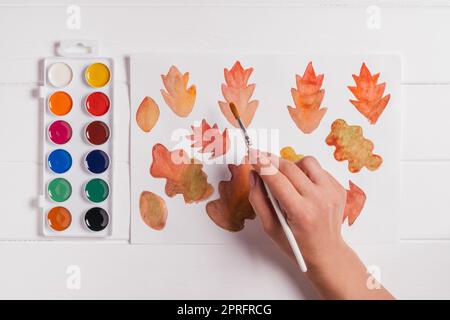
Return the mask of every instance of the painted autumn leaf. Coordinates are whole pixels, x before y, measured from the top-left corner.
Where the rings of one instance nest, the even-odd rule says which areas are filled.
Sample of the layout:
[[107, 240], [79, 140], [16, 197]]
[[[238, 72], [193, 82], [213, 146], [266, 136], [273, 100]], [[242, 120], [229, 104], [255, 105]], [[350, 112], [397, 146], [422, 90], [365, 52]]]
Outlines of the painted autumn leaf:
[[254, 211], [248, 199], [249, 195], [249, 173], [251, 169], [251, 165], [247, 164], [236, 165], [230, 164], [227, 166], [231, 173], [231, 179], [228, 181], [221, 181], [218, 187], [219, 195], [219, 199], [214, 200], [207, 203], [206, 208], [208, 216], [212, 219], [215, 224], [226, 230], [235, 232], [244, 229], [246, 219], [254, 219], [256, 216]]
[[378, 155], [372, 153], [374, 146], [370, 140], [364, 138], [362, 128], [359, 126], [351, 126], [341, 119], [337, 119], [332, 124], [330, 133], [326, 139], [326, 143], [331, 146], [335, 146], [334, 158], [338, 161], [343, 161], [348, 160], [348, 168], [350, 172], [355, 173], [360, 171], [363, 167], [367, 167], [371, 171], [378, 169], [382, 163], [382, 158]]
[[387, 105], [390, 99], [390, 93], [383, 97], [386, 85], [386, 83], [377, 84], [380, 74], [380, 72], [372, 76], [365, 63], [363, 63], [360, 72], [359, 76], [353, 74], [352, 76], [357, 86], [348, 86], [348, 89], [352, 92], [356, 99], [357, 100], [349, 100], [355, 106], [357, 110], [367, 118], [371, 124], [375, 124]]
[[153, 99], [149, 97], [145, 97], [142, 101], [137, 110], [136, 115], [136, 121], [139, 128], [145, 132], [150, 132], [151, 130], [156, 124], [158, 120], [160, 113], [159, 107]]
[[302, 132], [307, 134], [312, 132], [317, 128], [326, 112], [328, 108], [320, 108], [325, 94], [325, 90], [321, 88], [323, 82], [324, 76], [323, 74], [316, 75], [311, 61], [309, 62], [303, 76], [296, 75], [296, 88], [291, 88], [291, 94], [295, 104], [295, 108], [288, 105], [288, 110], [292, 119], [296, 125]]
[[165, 201], [161, 197], [154, 193], [149, 191], [143, 191], [140, 196], [139, 206], [140, 210], [140, 214], [142, 219], [146, 225], [153, 229], [157, 230], [161, 230], [165, 227], [168, 213]]
[[161, 75], [164, 86], [166, 90], [161, 89], [161, 93], [166, 103], [172, 110], [176, 114], [181, 117], [187, 117], [191, 112], [195, 103], [196, 97], [196, 85], [191, 85], [188, 89], [189, 73], [187, 72], [182, 74], [175, 65], [171, 66], [167, 75]]
[[211, 127], [205, 119], [203, 119], [199, 127], [191, 126], [193, 134], [186, 137], [194, 142], [190, 147], [196, 148], [200, 148], [199, 152], [204, 153], [211, 153], [211, 159], [216, 157], [221, 156], [228, 152], [230, 148], [230, 141], [227, 129], [226, 129], [221, 133], [216, 123]]
[[259, 104], [258, 100], [254, 100], [250, 101], [256, 86], [255, 84], [248, 84], [249, 79], [253, 71], [253, 68], [244, 69], [239, 61], [236, 61], [231, 70], [224, 68], [224, 74], [225, 82], [221, 87], [223, 96], [226, 101], [219, 101], [219, 104], [221, 111], [227, 120], [235, 127], [239, 127], [237, 122], [230, 109], [229, 105], [232, 101], [234, 103], [244, 125], [248, 127], [251, 122]]
[[150, 168], [150, 173], [154, 178], [166, 178], [165, 192], [170, 198], [178, 194], [182, 194], [184, 199], [185, 203], [196, 203], [208, 199], [214, 191], [212, 185], [207, 182], [208, 175], [202, 170], [204, 166], [194, 158], [190, 159], [185, 151], [181, 149], [170, 152], [166, 147], [161, 144], [156, 144], [153, 148], [152, 153], [153, 157], [153, 161]]
[[300, 160], [304, 157], [304, 155], [296, 153], [295, 149], [289, 146], [286, 146], [280, 150], [280, 157], [284, 159], [295, 163], [296, 162]]
[[346, 218], [348, 220], [348, 225], [351, 226], [355, 221], [357, 219], [363, 208], [366, 200], [366, 196], [363, 190], [361, 189], [351, 181], [349, 181], [349, 190], [347, 190], [347, 196], [346, 203], [344, 211], [343, 220], [343, 224]]

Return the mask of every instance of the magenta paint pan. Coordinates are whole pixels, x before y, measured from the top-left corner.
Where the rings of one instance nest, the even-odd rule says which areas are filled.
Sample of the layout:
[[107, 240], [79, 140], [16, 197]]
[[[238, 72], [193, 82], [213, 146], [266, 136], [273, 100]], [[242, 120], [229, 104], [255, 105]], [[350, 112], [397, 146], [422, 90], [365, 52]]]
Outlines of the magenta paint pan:
[[65, 144], [70, 141], [71, 138], [73, 133], [71, 125], [67, 122], [63, 120], [57, 120], [53, 122], [52, 122], [48, 128], [48, 136], [51, 141], [56, 144], [60, 145]]

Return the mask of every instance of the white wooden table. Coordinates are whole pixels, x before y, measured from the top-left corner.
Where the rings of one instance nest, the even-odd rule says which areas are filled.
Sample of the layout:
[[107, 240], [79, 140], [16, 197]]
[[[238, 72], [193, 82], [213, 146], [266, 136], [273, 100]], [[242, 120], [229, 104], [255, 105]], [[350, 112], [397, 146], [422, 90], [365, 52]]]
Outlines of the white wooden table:
[[[42, 77], [38, 62], [43, 58], [54, 55], [54, 42], [63, 39], [93, 39], [101, 41], [103, 55], [115, 57], [116, 67], [116, 109], [121, 119], [116, 128], [117, 143], [116, 173], [121, 182], [117, 187], [122, 195], [116, 198], [118, 217], [125, 225], [129, 217], [128, 180], [128, 133], [129, 103], [126, 55], [130, 53], [160, 50], [270, 51], [290, 52], [301, 50], [319, 52], [399, 52], [403, 58], [403, 83], [404, 103], [402, 165], [403, 170], [401, 240], [397, 245], [359, 246], [355, 248], [366, 263], [380, 267], [382, 281], [398, 298], [450, 298], [450, 188], [447, 182], [450, 178], [450, 121], [450, 3], [443, 1], [381, 1], [380, 7], [367, 9], [371, 1], [312, 1], [313, 6], [305, 5], [305, 1], [248, 0], [182, 1], [154, 1], [78, 0], [81, 11], [81, 29], [69, 29], [66, 23], [69, 15], [64, 1], [49, 0], [33, 1], [0, 1], [0, 185], [0, 239], [17, 239], [37, 228], [38, 211], [35, 200], [40, 191], [40, 169], [42, 165], [40, 150], [39, 102], [35, 93]], [[186, 246], [128, 245], [128, 229], [118, 227], [122, 240], [105, 243], [92, 242], [0, 241], [0, 298], [315, 298], [315, 294], [302, 276], [275, 248], [263, 249], [243, 243], [238, 246]], [[366, 22], [379, 8], [380, 28], [371, 29]], [[71, 285], [72, 275], [80, 270], [81, 287]]]

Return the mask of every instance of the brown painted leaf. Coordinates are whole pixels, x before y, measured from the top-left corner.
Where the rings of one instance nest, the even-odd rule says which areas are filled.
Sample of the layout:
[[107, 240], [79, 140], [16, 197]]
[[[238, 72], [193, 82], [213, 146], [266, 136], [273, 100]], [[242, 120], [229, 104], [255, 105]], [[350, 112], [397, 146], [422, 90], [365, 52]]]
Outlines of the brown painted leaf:
[[140, 196], [140, 200], [139, 204], [141, 217], [145, 224], [151, 228], [157, 230], [161, 230], [165, 227], [168, 213], [166, 205], [164, 199], [152, 192], [148, 191], [143, 191]]
[[326, 137], [326, 142], [328, 145], [336, 147], [334, 154], [335, 160], [342, 161], [348, 160], [348, 165], [349, 171], [353, 173], [358, 172], [364, 167], [366, 167], [370, 170], [376, 170], [382, 165], [382, 159], [379, 155], [373, 154], [374, 144], [369, 140], [364, 138], [362, 128], [359, 126], [351, 126], [341, 119], [336, 119], [332, 125], [330, 134]]
[[237, 165], [229, 164], [228, 167], [231, 173], [231, 179], [228, 181], [221, 181], [218, 188], [219, 194], [219, 199], [214, 200], [207, 203], [206, 208], [208, 216], [212, 219], [215, 224], [224, 229], [230, 231], [239, 231], [243, 229], [245, 224], [245, 219], [255, 219], [255, 213], [248, 199], [249, 195], [249, 172], [252, 170], [250, 164], [245, 164]]
[[191, 85], [188, 89], [189, 73], [187, 72], [183, 74], [174, 66], [171, 66], [167, 75], [161, 75], [165, 89], [161, 89], [161, 93], [166, 103], [172, 110], [176, 114], [181, 117], [187, 117], [191, 112], [194, 106], [196, 98], [196, 85]]
[[251, 122], [259, 104], [258, 100], [251, 100], [254, 91], [256, 86], [255, 84], [248, 84], [249, 79], [253, 71], [253, 68], [244, 69], [239, 61], [236, 61], [232, 68], [229, 71], [226, 67], [224, 70], [225, 83], [221, 87], [223, 96], [226, 101], [219, 101], [219, 106], [226, 119], [235, 127], [239, 127], [238, 123], [231, 111], [229, 105], [232, 101], [234, 103], [242, 121], [247, 128]]
[[377, 84], [380, 74], [378, 73], [372, 76], [372, 75], [364, 62], [361, 67], [359, 76], [353, 75], [356, 86], [348, 86], [348, 89], [352, 92], [356, 99], [357, 100], [349, 100], [355, 106], [357, 110], [367, 118], [371, 124], [375, 124], [382, 113], [385, 109], [390, 99], [390, 94], [383, 96], [385, 89], [386, 83]]
[[295, 149], [289, 146], [286, 146], [280, 150], [280, 156], [284, 159], [292, 162], [296, 162], [300, 160], [304, 157], [304, 155], [296, 153]]
[[159, 107], [153, 99], [149, 97], [145, 97], [142, 101], [137, 110], [136, 115], [136, 121], [139, 128], [145, 132], [150, 132], [151, 130], [156, 124], [158, 120], [160, 113]]
[[355, 221], [361, 212], [364, 206], [366, 200], [366, 196], [363, 190], [361, 189], [351, 181], [349, 181], [349, 190], [347, 190], [347, 194], [346, 205], [344, 210], [343, 223], [347, 217], [348, 219], [348, 225], [351, 226]]
[[288, 107], [289, 114], [296, 125], [303, 133], [309, 134], [317, 128], [326, 112], [328, 108], [320, 108], [325, 92], [325, 90], [321, 88], [324, 76], [323, 74], [316, 75], [311, 61], [307, 67], [303, 75], [304, 76], [296, 75], [296, 88], [292, 88], [291, 93], [296, 107]]
[[196, 203], [208, 199], [214, 191], [213, 186], [207, 182], [208, 175], [202, 169], [204, 165], [200, 163], [195, 159], [190, 159], [184, 150], [181, 149], [170, 152], [166, 147], [161, 144], [156, 144], [153, 148], [152, 153], [153, 157], [153, 161], [150, 168], [150, 174], [156, 178], [166, 178], [165, 192], [170, 198], [178, 194], [182, 194], [184, 199], [185, 203]]

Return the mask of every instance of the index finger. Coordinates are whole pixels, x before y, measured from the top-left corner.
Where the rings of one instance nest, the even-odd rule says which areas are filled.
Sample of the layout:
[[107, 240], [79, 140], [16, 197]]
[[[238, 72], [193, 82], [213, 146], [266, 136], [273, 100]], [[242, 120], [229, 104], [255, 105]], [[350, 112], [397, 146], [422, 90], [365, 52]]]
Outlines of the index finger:
[[260, 176], [272, 194], [278, 201], [282, 207], [286, 209], [286, 215], [290, 212], [301, 212], [303, 205], [303, 198], [285, 175], [279, 171], [277, 167], [272, 163], [271, 158], [260, 152], [257, 156], [252, 159], [251, 164]]

